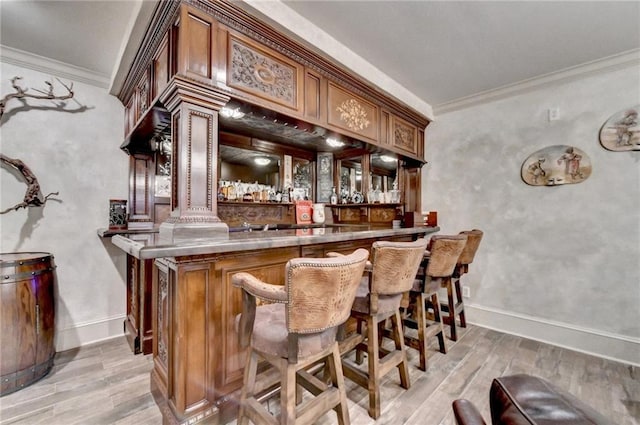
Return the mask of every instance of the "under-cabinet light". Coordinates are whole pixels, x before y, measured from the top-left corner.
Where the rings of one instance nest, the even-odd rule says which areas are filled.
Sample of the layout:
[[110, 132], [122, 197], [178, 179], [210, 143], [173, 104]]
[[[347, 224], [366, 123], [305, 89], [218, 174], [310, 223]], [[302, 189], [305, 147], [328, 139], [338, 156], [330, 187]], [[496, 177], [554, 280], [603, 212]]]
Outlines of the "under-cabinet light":
[[327, 138], [326, 141], [327, 144], [332, 147], [339, 147], [344, 146], [345, 143], [336, 139], [332, 138]]
[[258, 157], [254, 158], [254, 160], [255, 163], [260, 166], [264, 166], [268, 165], [271, 161], [269, 158], [263, 157]]
[[380, 158], [383, 162], [388, 162], [386, 163], [392, 162], [396, 162], [397, 160], [397, 159], [391, 156], [385, 155], [381, 155]]
[[237, 119], [242, 118], [245, 114], [238, 108], [232, 109], [227, 107], [223, 107], [220, 111], [219, 114], [226, 118], [232, 118]]

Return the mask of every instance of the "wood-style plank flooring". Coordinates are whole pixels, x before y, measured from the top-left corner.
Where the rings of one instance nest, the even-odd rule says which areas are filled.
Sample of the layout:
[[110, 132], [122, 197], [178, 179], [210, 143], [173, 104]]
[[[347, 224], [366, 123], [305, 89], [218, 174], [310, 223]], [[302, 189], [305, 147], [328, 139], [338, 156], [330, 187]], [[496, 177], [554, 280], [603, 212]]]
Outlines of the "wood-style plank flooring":
[[[436, 341], [431, 341], [428, 372], [417, 369], [417, 352], [409, 348], [411, 388], [404, 391], [399, 385], [398, 373], [393, 372], [384, 378], [382, 390], [382, 416], [375, 422], [367, 414], [367, 391], [347, 381], [352, 425], [385, 424], [455, 425], [450, 403], [456, 398], [468, 398], [478, 406], [486, 420], [490, 420], [488, 398], [491, 380], [497, 376], [519, 373], [535, 374], [547, 379], [583, 400], [621, 425], [640, 425], [640, 368], [635, 367], [478, 327], [471, 326], [462, 330], [458, 343], [449, 342], [449, 352], [445, 356], [436, 351]], [[132, 354], [123, 337], [56, 354], [54, 369], [42, 380], [26, 388], [0, 398], [0, 424], [95, 425], [105, 424], [130, 425], [161, 424], [161, 416], [149, 391], [149, 372], [152, 366], [151, 357]], [[333, 412], [320, 419], [321, 424], [335, 424], [335, 416]], [[270, 405], [277, 406], [278, 401], [271, 401]]]

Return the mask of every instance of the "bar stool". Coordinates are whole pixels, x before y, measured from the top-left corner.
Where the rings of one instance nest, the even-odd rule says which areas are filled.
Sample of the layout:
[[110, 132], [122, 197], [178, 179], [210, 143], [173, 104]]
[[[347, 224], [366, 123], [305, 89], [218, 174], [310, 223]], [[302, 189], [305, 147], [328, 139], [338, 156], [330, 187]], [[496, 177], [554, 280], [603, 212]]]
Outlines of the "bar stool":
[[[344, 340], [341, 344], [341, 351], [344, 355], [356, 348], [356, 363], [362, 363], [362, 352], [367, 351], [368, 370], [364, 371], [348, 359], [343, 359], [343, 368], [345, 376], [369, 391], [369, 415], [375, 419], [379, 417], [381, 408], [380, 391], [381, 378], [394, 368], [398, 369], [402, 388], [408, 389], [410, 385], [402, 325], [399, 308], [403, 293], [410, 291], [427, 244], [426, 239], [419, 239], [414, 242], [394, 242], [382, 241], [374, 242], [372, 246], [372, 264], [367, 267], [369, 272], [362, 280], [351, 311], [351, 317], [357, 321], [357, 333]], [[385, 336], [389, 336], [394, 340], [395, 350], [389, 351], [381, 346]], [[391, 323], [391, 330], [383, 329], [388, 318]], [[366, 334], [362, 329], [366, 325]]]
[[[338, 327], [348, 319], [351, 307], [369, 255], [366, 249], [358, 249], [349, 255], [332, 258], [299, 258], [290, 260], [286, 266], [285, 285], [273, 285], [262, 281], [248, 273], [239, 273], [233, 276], [232, 284], [243, 289], [243, 311], [237, 323], [241, 347], [249, 346], [238, 415], [238, 424], [248, 424], [249, 420], [256, 424], [312, 424], [321, 416], [332, 409], [336, 411], [339, 425], [346, 425], [350, 423], [339, 349], [336, 337]], [[280, 414], [274, 417], [258, 400], [261, 394], [280, 383]], [[331, 377], [330, 383], [324, 382], [307, 372], [305, 368], [324, 361]], [[297, 405], [298, 385], [308, 390], [314, 397]], [[270, 369], [257, 374], [259, 358], [266, 360], [277, 372]], [[256, 306], [256, 297], [271, 303]]]
[[466, 328], [466, 319], [464, 309], [464, 305], [461, 288], [461, 276], [468, 272], [468, 267], [473, 261], [483, 235], [482, 231], [474, 228], [473, 230], [460, 232], [460, 235], [465, 235], [467, 238], [467, 242], [458, 260], [453, 273], [452, 279], [443, 283], [447, 290], [447, 304], [442, 306], [442, 310], [446, 313], [443, 317], [443, 322], [450, 326], [451, 338], [453, 341], [457, 341], [456, 320], [457, 315], [460, 321], [460, 327]]
[[422, 272], [414, 282], [414, 285], [410, 293], [410, 301], [407, 311], [408, 312], [403, 321], [404, 325], [417, 330], [417, 338], [405, 336], [405, 343], [409, 346], [418, 350], [420, 355], [419, 369], [427, 371], [427, 354], [428, 338], [438, 336], [440, 351], [446, 353], [446, 346], [438, 293], [440, 287], [450, 284], [456, 264], [467, 242], [467, 237], [463, 235], [436, 235], [431, 238], [429, 245], [429, 251], [423, 252], [422, 267]]

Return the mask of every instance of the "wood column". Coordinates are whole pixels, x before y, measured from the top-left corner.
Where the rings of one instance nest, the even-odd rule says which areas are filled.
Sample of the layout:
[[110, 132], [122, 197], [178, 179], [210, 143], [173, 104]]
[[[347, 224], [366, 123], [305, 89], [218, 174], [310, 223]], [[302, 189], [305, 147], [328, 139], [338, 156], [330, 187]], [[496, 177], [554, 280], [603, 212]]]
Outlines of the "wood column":
[[228, 226], [220, 220], [217, 213], [218, 111], [231, 99], [214, 88], [176, 74], [169, 83], [160, 100], [171, 113], [172, 130], [172, 164], [171, 215], [160, 227], [160, 238], [170, 244], [178, 241], [207, 238], [228, 238]]

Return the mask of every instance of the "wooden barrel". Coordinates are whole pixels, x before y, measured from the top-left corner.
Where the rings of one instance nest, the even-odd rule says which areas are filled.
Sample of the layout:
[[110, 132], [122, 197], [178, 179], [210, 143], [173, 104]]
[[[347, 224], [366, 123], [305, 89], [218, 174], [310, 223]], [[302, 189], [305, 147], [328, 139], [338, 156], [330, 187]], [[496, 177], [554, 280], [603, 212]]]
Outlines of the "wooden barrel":
[[4, 395], [18, 390], [35, 382], [45, 376], [51, 369], [55, 353], [54, 344], [54, 324], [55, 320], [54, 301], [55, 267], [52, 254], [41, 252], [21, 252], [17, 253], [0, 253], [0, 395]]

